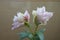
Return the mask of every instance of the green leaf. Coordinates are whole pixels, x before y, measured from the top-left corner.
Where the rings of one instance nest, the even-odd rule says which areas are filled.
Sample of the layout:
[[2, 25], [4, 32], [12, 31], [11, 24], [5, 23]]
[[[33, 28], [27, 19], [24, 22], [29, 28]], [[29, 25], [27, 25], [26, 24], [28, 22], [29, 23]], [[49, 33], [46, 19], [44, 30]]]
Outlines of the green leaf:
[[39, 32], [38, 35], [40, 39], [40, 40], [44, 40], [44, 34], [41, 32]]
[[45, 32], [46, 28], [41, 28], [39, 31], [43, 33]]
[[33, 40], [33, 35], [31, 34], [29, 34], [28, 38], [31, 40]]
[[35, 34], [33, 38], [33, 40], [40, 40], [39, 36], [36, 34]]
[[40, 40], [44, 40], [44, 36], [45, 28], [42, 29], [41, 28], [38, 32], [37, 30], [37, 35], [39, 36]]
[[37, 16], [35, 16], [34, 21], [34, 22], [37, 27], [40, 23], [41, 24], [38, 20]]
[[20, 40], [22, 40], [26, 38], [32, 39], [33, 35], [29, 32], [22, 32], [17, 34], [20, 36]]

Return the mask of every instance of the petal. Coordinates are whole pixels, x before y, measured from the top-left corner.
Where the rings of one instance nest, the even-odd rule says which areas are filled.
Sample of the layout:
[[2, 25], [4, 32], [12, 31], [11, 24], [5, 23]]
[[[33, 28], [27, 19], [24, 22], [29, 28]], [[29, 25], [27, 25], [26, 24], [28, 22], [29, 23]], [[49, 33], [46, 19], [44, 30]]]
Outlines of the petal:
[[47, 24], [47, 20], [48, 22], [49, 20], [53, 15], [53, 13], [51, 12], [45, 12], [40, 21], [41, 22], [44, 24]]
[[24, 20], [23, 14], [20, 12], [18, 13], [17, 14], [17, 18], [19, 22], [23, 22]]
[[37, 16], [37, 11], [35, 10], [33, 10], [32, 13], [33, 16]]
[[44, 7], [43, 5], [42, 9], [45, 13], [46, 10], [45, 5]]
[[17, 14], [18, 18], [19, 17], [23, 16], [23, 13], [19, 12]]
[[45, 22], [41, 22], [41, 25], [46, 25], [47, 23], [47, 21], [43, 21]]
[[43, 14], [45, 11], [45, 7], [44, 6], [41, 8], [37, 8], [37, 12], [39, 15], [43, 15]]
[[25, 24], [23, 23], [16, 22], [12, 24], [12, 30], [13, 30]]
[[41, 23], [41, 25], [46, 25], [47, 23], [46, 19], [44, 19], [41, 17], [39, 17], [38, 20], [39, 23]]
[[53, 16], [53, 12], [45, 12], [43, 16], [43, 18], [47, 20], [47, 21]]
[[24, 14], [25, 19], [30, 20], [30, 15], [27, 10], [26, 10]]
[[14, 22], [18, 21], [17, 15], [16, 17], [15, 15], [13, 20]]

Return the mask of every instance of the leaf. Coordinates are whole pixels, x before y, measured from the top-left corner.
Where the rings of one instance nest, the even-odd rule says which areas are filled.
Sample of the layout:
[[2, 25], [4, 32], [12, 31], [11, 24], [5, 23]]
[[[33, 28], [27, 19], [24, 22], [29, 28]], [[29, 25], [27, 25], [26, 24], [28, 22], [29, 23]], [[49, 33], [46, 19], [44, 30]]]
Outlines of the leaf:
[[39, 31], [43, 33], [45, 32], [46, 28], [41, 28]]
[[22, 32], [17, 34], [19, 35], [21, 40], [22, 40], [28, 36], [30, 34], [26, 32]]
[[38, 35], [40, 39], [40, 40], [44, 40], [44, 34], [41, 32], [39, 32]]
[[38, 37], [39, 35], [40, 40], [44, 40], [44, 36], [45, 28], [42, 29], [37, 32]]
[[33, 38], [33, 40], [40, 40], [39, 36], [36, 34], [35, 34]]
[[29, 32], [22, 32], [17, 34], [20, 36], [20, 40], [22, 40], [26, 38], [32, 39], [33, 35]]
[[28, 38], [31, 40], [33, 40], [33, 35], [31, 34], [29, 34]]

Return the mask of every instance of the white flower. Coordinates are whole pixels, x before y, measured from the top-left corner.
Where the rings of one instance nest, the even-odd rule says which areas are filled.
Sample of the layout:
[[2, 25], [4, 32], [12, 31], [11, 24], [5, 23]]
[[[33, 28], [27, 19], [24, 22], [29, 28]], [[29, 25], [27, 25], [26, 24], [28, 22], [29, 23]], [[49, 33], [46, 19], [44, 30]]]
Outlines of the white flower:
[[53, 16], [53, 12], [47, 12], [44, 6], [41, 8], [37, 8], [37, 10], [33, 10], [32, 15], [37, 18], [37, 22], [38, 22], [45, 25], [48, 23], [46, 22], [50, 20], [49, 19]]
[[26, 10], [24, 14], [20, 12], [17, 13], [17, 16], [14, 16], [12, 27], [12, 30], [14, 30], [14, 29], [24, 25], [25, 20], [27, 22], [29, 22], [30, 18], [30, 16], [27, 10]]

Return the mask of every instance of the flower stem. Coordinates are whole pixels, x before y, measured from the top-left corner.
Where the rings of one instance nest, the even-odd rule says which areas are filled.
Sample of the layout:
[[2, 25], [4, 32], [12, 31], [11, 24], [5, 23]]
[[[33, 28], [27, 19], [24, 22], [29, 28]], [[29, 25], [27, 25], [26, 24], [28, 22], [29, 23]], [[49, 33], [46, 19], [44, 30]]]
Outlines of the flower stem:
[[35, 34], [38, 28], [38, 26], [36, 26], [34, 31], [34, 35]]
[[32, 31], [31, 27], [29, 27], [30, 32], [33, 34]]
[[29, 29], [29, 31], [33, 34], [30, 24], [27, 22], [25, 22], [25, 24]]

